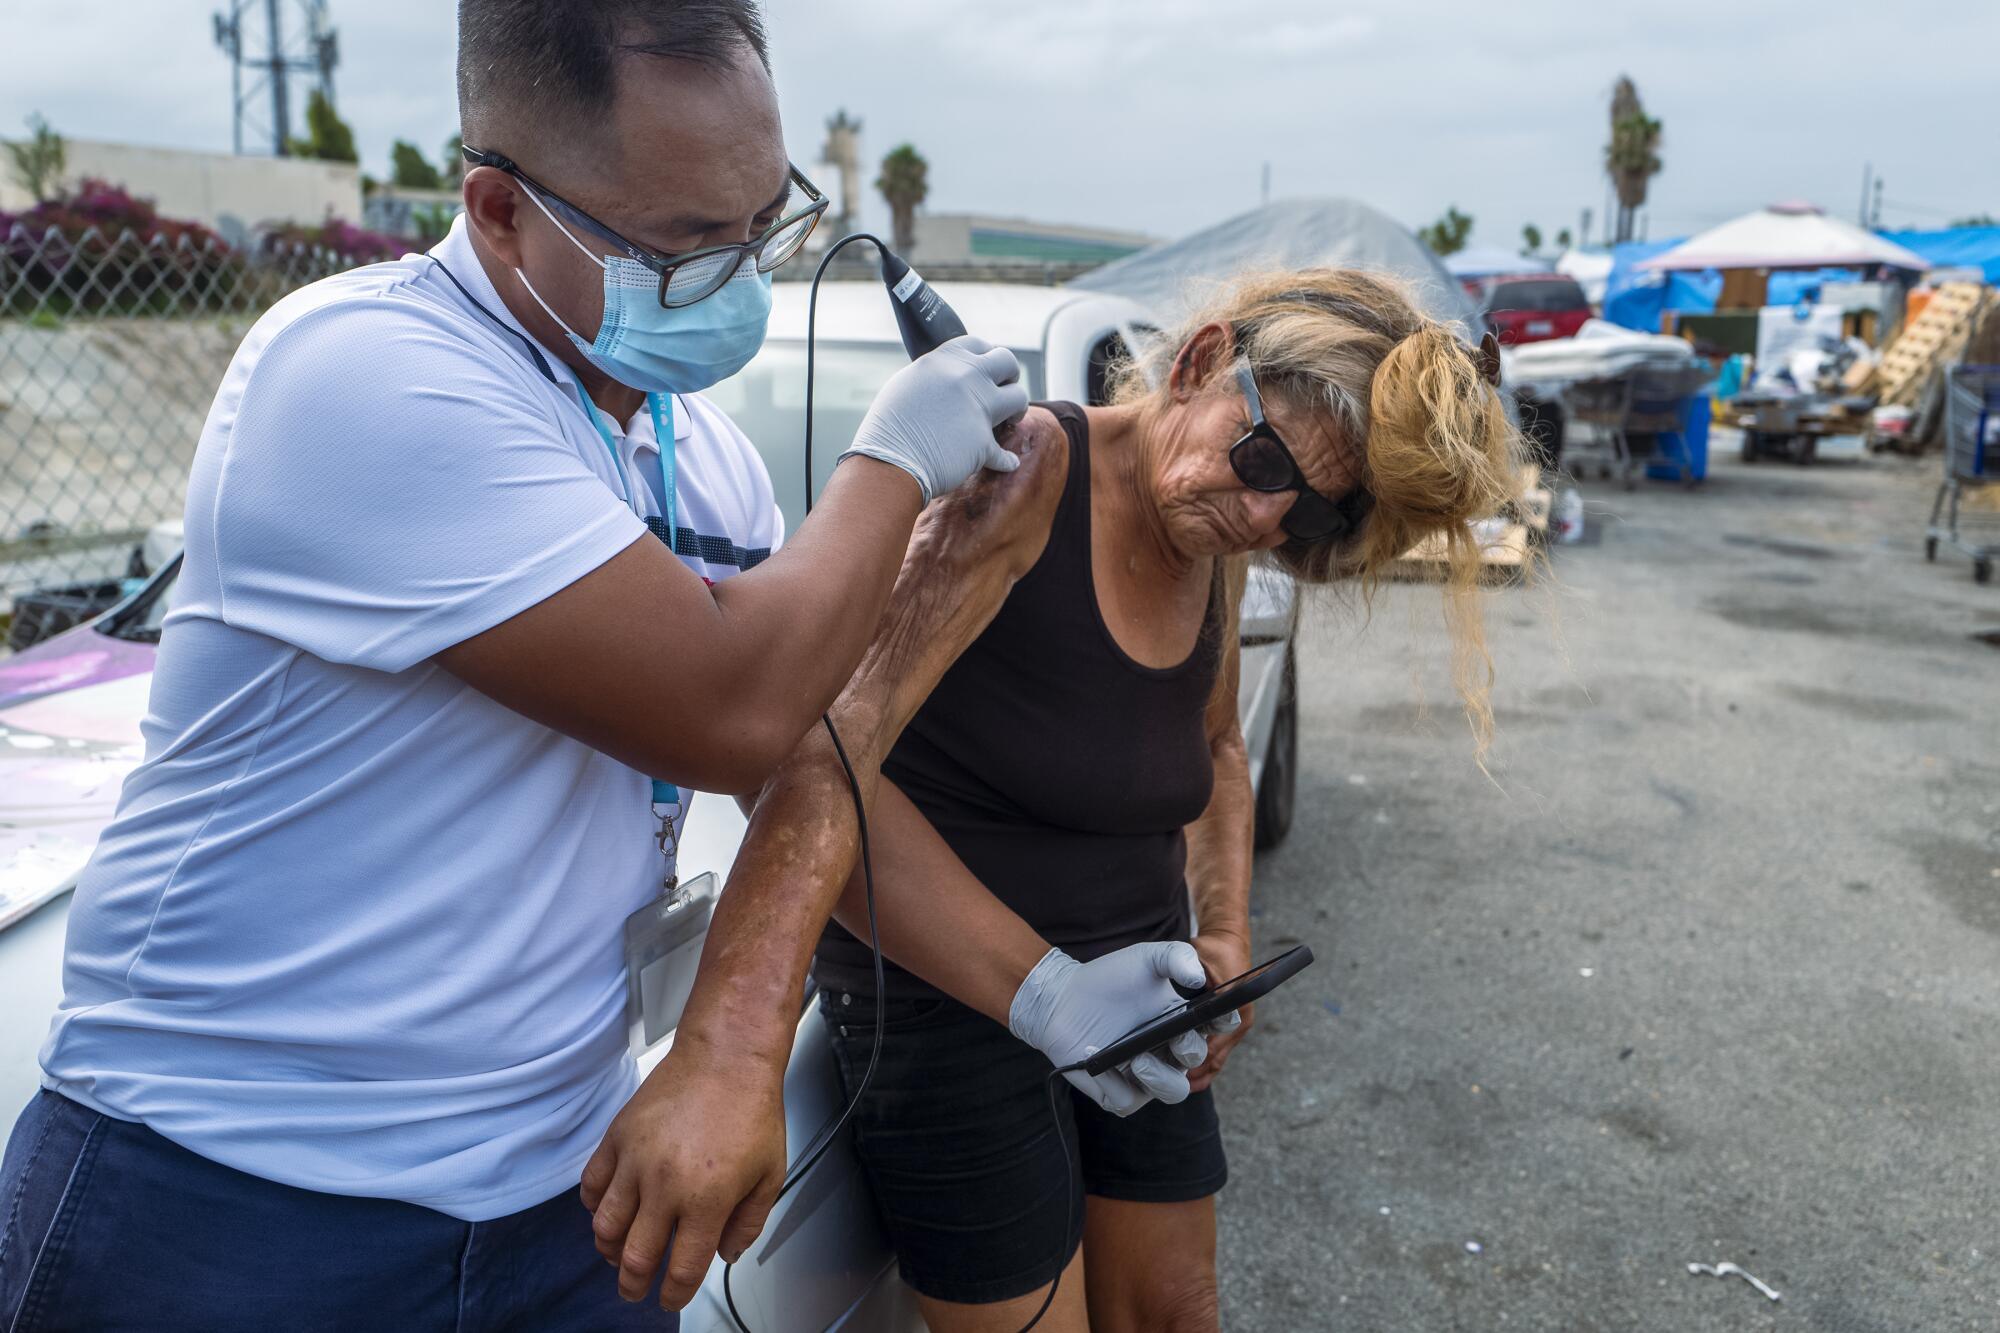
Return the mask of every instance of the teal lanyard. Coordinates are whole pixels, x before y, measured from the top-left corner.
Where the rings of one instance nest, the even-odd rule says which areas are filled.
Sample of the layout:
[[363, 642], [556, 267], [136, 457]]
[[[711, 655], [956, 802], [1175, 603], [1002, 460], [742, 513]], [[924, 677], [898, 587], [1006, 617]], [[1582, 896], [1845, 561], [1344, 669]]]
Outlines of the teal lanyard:
[[[678, 554], [674, 536], [677, 526], [675, 443], [673, 430], [674, 416], [671, 396], [647, 393], [646, 402], [652, 417], [658, 447], [656, 456], [661, 482], [662, 519], [668, 533], [667, 545]], [[633, 502], [626, 478], [626, 473], [616, 445], [598, 410], [579, 384], [577, 388], [578, 397], [606, 448], [623, 497], [628, 506]]]
[[[655, 430], [661, 486], [662, 517], [666, 531], [668, 548], [677, 554], [675, 539], [677, 528], [675, 449], [673, 404], [670, 396], [648, 393], [646, 399]], [[579, 384], [577, 388], [578, 396], [607, 450], [625, 502], [630, 506], [632, 498], [624, 467], [616, 445], [598, 410]], [[678, 805], [680, 796], [676, 785], [654, 778], [651, 783], [653, 803], [656, 807]]]

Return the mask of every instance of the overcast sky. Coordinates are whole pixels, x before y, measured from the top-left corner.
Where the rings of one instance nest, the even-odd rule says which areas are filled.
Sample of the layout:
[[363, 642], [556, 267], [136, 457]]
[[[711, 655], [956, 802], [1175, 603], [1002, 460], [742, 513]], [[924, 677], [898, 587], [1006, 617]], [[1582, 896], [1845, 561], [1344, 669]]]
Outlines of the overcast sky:
[[[1778, 198], [1807, 198], [1853, 218], [1867, 160], [1885, 180], [1885, 225], [1938, 225], [1965, 213], [2000, 213], [2000, 0], [1903, 0], [1888, 10], [1836, 0], [1693, 0], [1639, 6], [1619, 0], [1351, 0], [767, 0], [775, 68], [794, 158], [815, 160], [825, 117], [841, 106], [862, 119], [865, 162], [907, 139], [931, 161], [931, 207], [1182, 234], [1257, 204], [1262, 163], [1270, 162], [1274, 196], [1343, 193], [1419, 226], [1453, 203], [1476, 218], [1474, 243], [1515, 245], [1524, 221], [1552, 233], [1590, 207], [1601, 230], [1606, 193], [1600, 165], [1609, 89], [1621, 71], [1635, 78], [1649, 113], [1664, 121], [1664, 172], [1654, 180], [1647, 219], [1653, 239], [1688, 233]], [[67, 0], [21, 7], [0, 25], [0, 135], [14, 135], [34, 110], [72, 136], [226, 150], [230, 144], [228, 67], [209, 30], [217, 0]], [[390, 141], [405, 136], [433, 154], [456, 127], [452, 70], [456, 7], [447, 0], [331, 0], [344, 60], [336, 77], [340, 111], [355, 127], [365, 169], [386, 176]], [[872, 193], [863, 218], [876, 223], [886, 212]]]

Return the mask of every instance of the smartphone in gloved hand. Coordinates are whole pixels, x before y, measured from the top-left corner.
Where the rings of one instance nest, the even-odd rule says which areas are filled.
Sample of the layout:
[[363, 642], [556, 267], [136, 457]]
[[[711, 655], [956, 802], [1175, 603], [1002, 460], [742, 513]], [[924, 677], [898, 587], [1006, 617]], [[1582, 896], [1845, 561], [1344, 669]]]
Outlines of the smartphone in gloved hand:
[[1215, 1021], [1263, 997], [1314, 961], [1309, 946], [1299, 945], [1213, 988], [1194, 990], [1175, 984], [1175, 989], [1186, 997], [1182, 1006], [1171, 1009], [1096, 1052], [1076, 1067], [1093, 1078], [1144, 1053], [1161, 1047], [1179, 1035]]

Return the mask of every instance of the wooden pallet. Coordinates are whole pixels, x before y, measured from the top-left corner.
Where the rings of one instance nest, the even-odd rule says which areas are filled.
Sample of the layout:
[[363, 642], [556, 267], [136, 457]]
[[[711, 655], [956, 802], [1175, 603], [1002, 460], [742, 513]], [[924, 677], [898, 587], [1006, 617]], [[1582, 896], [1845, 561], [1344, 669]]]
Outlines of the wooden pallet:
[[1991, 295], [1982, 283], [1945, 283], [1886, 352], [1874, 377], [1878, 404], [1914, 406], [1934, 370], [1954, 358], [1972, 332], [1988, 304]]
[[[1504, 525], [1496, 533], [1490, 532], [1480, 550], [1481, 575], [1484, 582], [1506, 582], [1519, 578], [1528, 561], [1531, 547], [1545, 544], [1554, 502], [1554, 492], [1542, 484], [1542, 469], [1535, 463], [1523, 463], [1516, 472], [1516, 498], [1503, 508]], [[1442, 534], [1433, 534], [1399, 557], [1389, 570], [1389, 577], [1400, 580], [1442, 582], [1449, 571], [1448, 547]]]
[[[1519, 578], [1529, 559], [1530, 539], [1527, 524], [1511, 522], [1482, 545], [1480, 552], [1481, 578], [1488, 583], [1507, 582]], [[1389, 576], [1403, 581], [1442, 582], [1450, 570], [1447, 544], [1442, 534], [1433, 534], [1404, 554], [1390, 567]]]

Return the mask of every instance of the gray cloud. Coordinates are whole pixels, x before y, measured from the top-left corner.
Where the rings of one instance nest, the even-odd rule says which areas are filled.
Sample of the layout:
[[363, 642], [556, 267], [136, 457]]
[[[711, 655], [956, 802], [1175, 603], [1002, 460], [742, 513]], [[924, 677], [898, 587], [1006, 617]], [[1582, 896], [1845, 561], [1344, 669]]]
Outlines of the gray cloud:
[[[2000, 162], [1990, 150], [1994, 53], [2000, 50], [2000, 7], [1991, 0], [1908, 0], [1884, 32], [1881, 11], [1817, 0], [1683, 0], [1672, 7], [1572, 0], [1432, 0], [1013, 0], [1003, 5], [956, 0], [767, 0], [778, 79], [795, 157], [813, 159], [823, 117], [842, 105], [865, 121], [864, 148], [870, 159], [909, 139], [932, 161], [932, 206], [1182, 233], [1256, 204], [1261, 163], [1271, 162], [1276, 194], [1353, 194], [1417, 225], [1454, 203], [1477, 216], [1476, 238], [1504, 245], [1530, 220], [1550, 232], [1605, 204], [1600, 159], [1609, 84], [1629, 72], [1665, 128], [1666, 172], [1654, 182], [1649, 228], [1656, 237], [1693, 230], [1777, 198], [1806, 197], [1851, 216], [1866, 159], [1887, 179], [1885, 221], [1922, 225], [1971, 211], [2000, 212]], [[0, 52], [0, 133], [37, 108], [73, 135], [227, 149], [227, 65], [210, 43], [206, 5], [72, 0], [9, 23]], [[455, 127], [452, 87], [453, 8], [440, 0], [333, 0], [346, 62], [337, 79], [342, 111], [356, 127], [366, 166], [384, 173], [391, 139], [406, 136], [434, 154]]]

